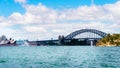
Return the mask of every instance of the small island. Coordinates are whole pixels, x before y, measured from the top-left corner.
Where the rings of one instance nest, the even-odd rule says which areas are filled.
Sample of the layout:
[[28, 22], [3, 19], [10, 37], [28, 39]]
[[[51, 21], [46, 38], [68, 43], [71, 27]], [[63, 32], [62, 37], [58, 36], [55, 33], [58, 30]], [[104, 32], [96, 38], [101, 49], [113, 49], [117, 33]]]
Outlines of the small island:
[[120, 34], [107, 34], [107, 36], [101, 39], [97, 42], [96, 46], [120, 46]]

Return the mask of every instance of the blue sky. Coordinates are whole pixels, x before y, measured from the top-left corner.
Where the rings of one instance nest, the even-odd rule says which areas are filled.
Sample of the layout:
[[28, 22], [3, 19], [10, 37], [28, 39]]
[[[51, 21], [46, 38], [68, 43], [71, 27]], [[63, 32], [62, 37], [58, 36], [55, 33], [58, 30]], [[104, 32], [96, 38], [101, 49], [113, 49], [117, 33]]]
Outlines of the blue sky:
[[94, 0], [94, 4], [93, 6], [91, 0], [0, 0], [0, 35], [6, 35], [7, 37], [11, 37], [18, 40], [19, 39], [27, 39], [31, 40], [42, 39], [50, 39], [52, 38], [56, 39], [59, 35], [63, 35], [65, 36], [72, 32], [76, 30], [84, 29], [85, 28], [89, 28], [101, 30], [101, 31], [109, 33], [120, 33], [120, 29], [119, 31], [120, 25], [120, 2], [119, 0]]
[[[56, 9], [69, 8], [77, 8], [78, 6], [82, 6], [86, 5], [90, 6], [91, 4], [91, 0], [58, 0], [60, 1], [56, 0], [27, 0], [26, 3], [29, 4], [36, 5], [40, 3], [41, 3], [46, 6], [52, 8]], [[0, 0], [0, 9], [1, 7], [0, 14], [2, 16], [6, 16], [6, 17], [13, 13], [14, 12], [19, 12], [23, 14], [25, 13], [25, 9], [23, 7], [20, 3], [17, 3], [13, 0]], [[119, 0], [94, 0], [95, 5], [99, 5], [110, 4], [117, 2]]]

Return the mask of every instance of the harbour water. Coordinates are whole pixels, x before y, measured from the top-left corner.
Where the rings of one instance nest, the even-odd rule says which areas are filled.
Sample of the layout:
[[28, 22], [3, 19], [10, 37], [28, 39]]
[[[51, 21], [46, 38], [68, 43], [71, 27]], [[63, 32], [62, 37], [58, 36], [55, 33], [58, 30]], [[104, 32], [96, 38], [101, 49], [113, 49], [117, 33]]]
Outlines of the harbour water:
[[82, 46], [14, 46], [8, 47], [10, 46], [4, 47], [6, 46], [1, 46], [0, 49], [0, 68], [120, 68], [120, 47], [100, 47]]

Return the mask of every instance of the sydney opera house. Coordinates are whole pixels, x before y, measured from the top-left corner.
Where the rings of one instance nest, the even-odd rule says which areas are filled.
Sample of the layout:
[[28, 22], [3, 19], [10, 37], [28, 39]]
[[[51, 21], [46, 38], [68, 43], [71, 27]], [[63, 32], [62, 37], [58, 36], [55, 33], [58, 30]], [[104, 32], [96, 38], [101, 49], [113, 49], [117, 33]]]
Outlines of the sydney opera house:
[[10, 45], [8, 46], [12, 45], [16, 45], [16, 41], [14, 39], [10, 38], [11, 39], [5, 38], [7, 37], [3, 35], [1, 36], [0, 37], [0, 46], [3, 45]]

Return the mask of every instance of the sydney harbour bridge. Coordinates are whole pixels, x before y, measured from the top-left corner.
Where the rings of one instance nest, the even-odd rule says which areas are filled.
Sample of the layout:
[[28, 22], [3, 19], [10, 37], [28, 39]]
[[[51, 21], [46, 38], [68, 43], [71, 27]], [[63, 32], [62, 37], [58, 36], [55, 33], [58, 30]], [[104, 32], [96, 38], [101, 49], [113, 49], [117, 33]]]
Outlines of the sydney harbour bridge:
[[82, 30], [78, 30], [71, 33], [66, 36], [64, 36], [60, 35], [57, 40], [51, 40], [53, 39], [49, 40], [45, 40], [37, 41], [36, 42], [38, 46], [43, 45], [96, 45], [97, 41], [103, 38], [107, 35], [107, 33], [94, 29], [80, 29]]

